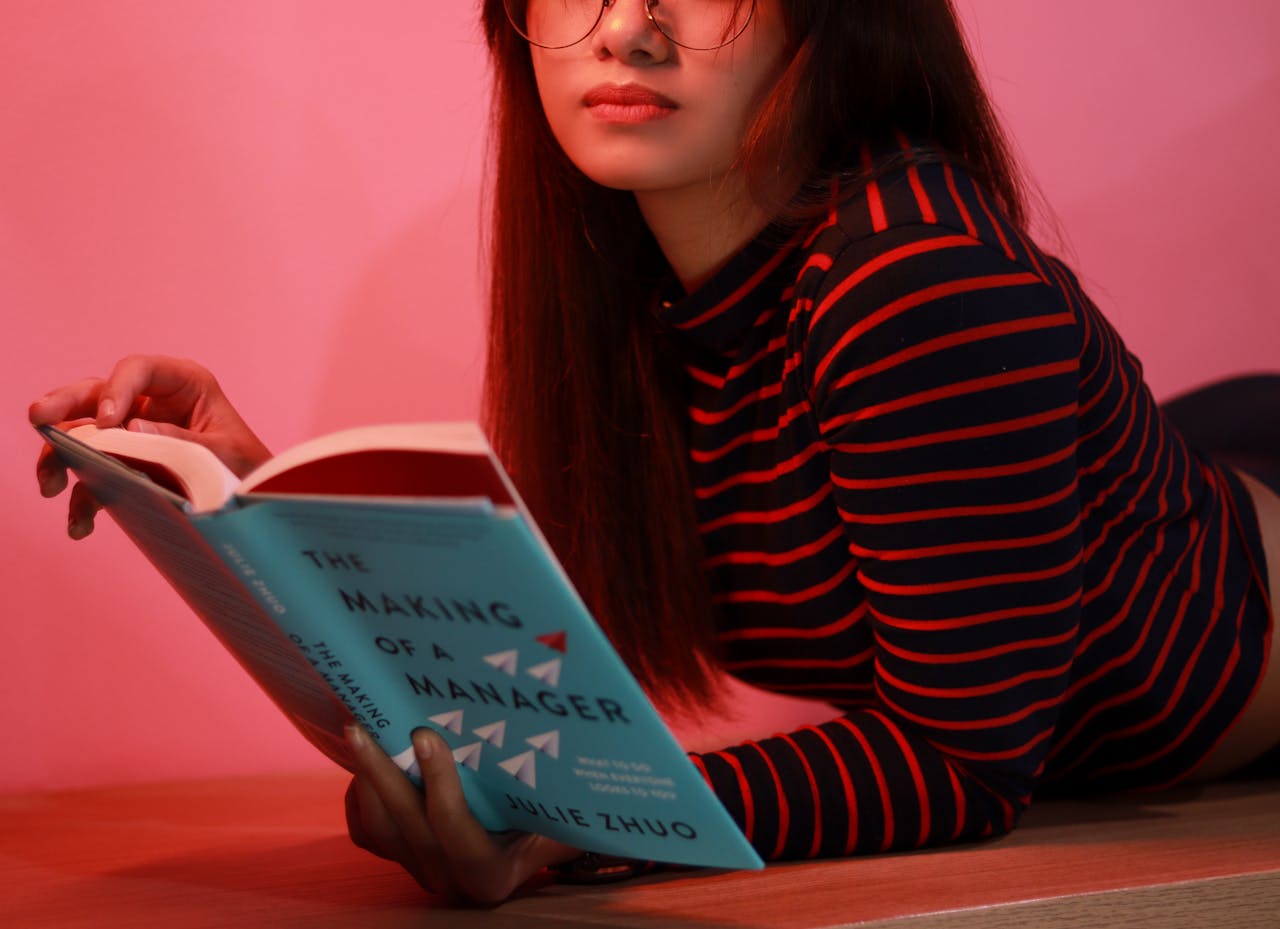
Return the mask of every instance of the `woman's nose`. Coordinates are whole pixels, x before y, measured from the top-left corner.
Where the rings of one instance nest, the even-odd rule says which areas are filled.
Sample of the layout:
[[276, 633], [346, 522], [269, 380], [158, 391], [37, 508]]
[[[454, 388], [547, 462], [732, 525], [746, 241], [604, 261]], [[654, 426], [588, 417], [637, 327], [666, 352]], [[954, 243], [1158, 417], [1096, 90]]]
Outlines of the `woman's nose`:
[[634, 63], [656, 63], [664, 60], [671, 54], [672, 44], [657, 28], [648, 11], [648, 0], [614, 0], [605, 7], [600, 21], [591, 38], [593, 49], [598, 57], [614, 57]]

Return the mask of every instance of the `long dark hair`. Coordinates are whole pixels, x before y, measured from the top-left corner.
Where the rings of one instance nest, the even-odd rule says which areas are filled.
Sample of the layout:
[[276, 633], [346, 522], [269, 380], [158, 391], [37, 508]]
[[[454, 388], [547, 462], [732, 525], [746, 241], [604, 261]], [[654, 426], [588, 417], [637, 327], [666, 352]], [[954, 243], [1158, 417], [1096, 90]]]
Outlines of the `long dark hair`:
[[[586, 178], [560, 150], [542, 113], [527, 43], [509, 26], [501, 0], [484, 0], [483, 27], [494, 66], [490, 319], [484, 402], [485, 425], [526, 501], [585, 600], [645, 688], [666, 709], [677, 710], [715, 701], [716, 612], [701, 566], [703, 556], [688, 477], [683, 369], [652, 312], [669, 270], [630, 193], [605, 189]], [[838, 175], [848, 181], [863, 145], [903, 133], [964, 164], [1016, 223], [1024, 220], [1021, 189], [1003, 136], [972, 64], [950, 0], [781, 0], [790, 56], [782, 78], [770, 86], [743, 144], [740, 164], [755, 197], [772, 212], [803, 214], [806, 201]], [[800, 191], [779, 189], [779, 165], [787, 166], [786, 176], [808, 178]]]

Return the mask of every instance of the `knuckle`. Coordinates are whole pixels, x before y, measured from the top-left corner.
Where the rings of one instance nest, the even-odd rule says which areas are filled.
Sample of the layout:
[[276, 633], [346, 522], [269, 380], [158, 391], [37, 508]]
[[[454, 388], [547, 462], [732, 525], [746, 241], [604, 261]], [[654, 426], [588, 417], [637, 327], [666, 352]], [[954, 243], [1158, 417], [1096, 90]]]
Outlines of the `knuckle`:
[[365, 851], [372, 851], [369, 845], [368, 839], [360, 825], [348, 819], [347, 827], [348, 829], [348, 835], [353, 845]]
[[515, 889], [507, 879], [493, 878], [487, 878], [482, 880], [469, 896], [478, 903], [492, 906], [502, 903], [510, 897]]
[[413, 867], [405, 866], [406, 870], [410, 875], [428, 894], [437, 895], [450, 896], [447, 890], [425, 870], [419, 867]]
[[137, 369], [143, 369], [151, 366], [151, 357], [145, 354], [131, 353], [122, 357], [116, 362], [109, 380], [113, 380], [118, 376]]
[[358, 814], [354, 816], [348, 814], [347, 821], [347, 827], [348, 835], [353, 845], [362, 850], [382, 857], [380, 847]]
[[358, 847], [367, 850], [368, 836], [363, 824], [356, 786], [356, 781], [352, 779], [344, 796], [344, 810], [348, 834], [352, 842]]

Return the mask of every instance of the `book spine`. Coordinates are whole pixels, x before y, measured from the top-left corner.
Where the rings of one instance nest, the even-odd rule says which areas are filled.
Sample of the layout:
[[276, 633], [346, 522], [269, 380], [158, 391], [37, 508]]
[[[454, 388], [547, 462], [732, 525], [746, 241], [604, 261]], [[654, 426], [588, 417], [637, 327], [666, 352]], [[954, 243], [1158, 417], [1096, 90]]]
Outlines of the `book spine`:
[[[378, 662], [379, 651], [397, 647], [355, 623], [336, 620], [331, 589], [315, 583], [312, 573], [321, 557], [336, 571], [342, 556], [298, 536], [295, 526], [274, 517], [269, 509], [250, 506], [194, 518], [195, 527], [311, 667], [345, 705], [353, 720], [361, 724], [403, 770], [415, 777], [417, 772], [409, 737], [415, 722], [394, 718], [393, 700], [381, 693], [388, 685], [389, 670]], [[359, 570], [358, 562], [348, 565], [348, 570]]]
[[342, 766], [351, 767], [350, 752], [340, 731], [348, 711], [273, 622], [267, 612], [210, 546], [208, 540], [196, 527], [183, 500], [140, 473], [55, 429], [40, 431], [131, 540], [294, 725], [318, 749]]

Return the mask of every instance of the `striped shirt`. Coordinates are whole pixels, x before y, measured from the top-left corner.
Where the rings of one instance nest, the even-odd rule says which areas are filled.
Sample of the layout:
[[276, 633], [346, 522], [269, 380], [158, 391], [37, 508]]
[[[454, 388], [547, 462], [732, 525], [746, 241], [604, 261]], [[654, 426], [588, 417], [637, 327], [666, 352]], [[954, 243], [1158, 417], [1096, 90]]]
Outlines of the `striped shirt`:
[[1271, 623], [1256, 516], [1236, 474], [1198, 456], [1162, 420], [1137, 363], [1064, 265], [1036, 249], [958, 166], [930, 164], [893, 169], [863, 191], [834, 198], [829, 215], [796, 235], [767, 230], [703, 288], [662, 311], [689, 357], [692, 476], [727, 670], [757, 687], [832, 702], [842, 713], [834, 720], [693, 758], [763, 857], [776, 859], [912, 848], [1006, 832], [1043, 784], [1075, 790], [1157, 786], [1185, 776], [1240, 714], [1259, 681]]

